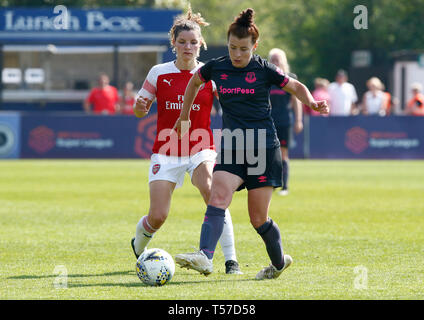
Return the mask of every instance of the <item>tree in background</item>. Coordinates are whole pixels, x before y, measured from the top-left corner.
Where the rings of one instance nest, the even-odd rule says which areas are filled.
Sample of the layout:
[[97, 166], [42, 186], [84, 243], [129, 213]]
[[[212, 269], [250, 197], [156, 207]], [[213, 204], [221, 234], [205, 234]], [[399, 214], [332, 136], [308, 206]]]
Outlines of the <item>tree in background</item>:
[[[313, 79], [317, 76], [333, 79], [336, 72], [339, 68], [349, 69], [352, 52], [356, 50], [368, 50], [372, 53], [374, 66], [389, 66], [391, 57], [391, 52], [399, 50], [424, 49], [424, 0], [399, 1], [395, 0], [364, 0], [360, 2], [353, 0], [301, 0], [291, 1], [287, 0], [233, 1], [224, 2], [216, 0], [191, 0], [194, 11], [199, 10], [212, 25], [205, 30], [204, 35], [209, 44], [225, 44], [226, 28], [239, 11], [248, 7], [253, 7], [257, 13], [256, 20], [261, 32], [258, 53], [265, 56], [271, 47], [280, 47], [286, 51], [293, 71], [299, 74], [301, 80], [311, 85]], [[353, 22], [357, 15], [353, 11], [358, 4], [364, 5], [368, 12], [368, 29], [355, 29]]]

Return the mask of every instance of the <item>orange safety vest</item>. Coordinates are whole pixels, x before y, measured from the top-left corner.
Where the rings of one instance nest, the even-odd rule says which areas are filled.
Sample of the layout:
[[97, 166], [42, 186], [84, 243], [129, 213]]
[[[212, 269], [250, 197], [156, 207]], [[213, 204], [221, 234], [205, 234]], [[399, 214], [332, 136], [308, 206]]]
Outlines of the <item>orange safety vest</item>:
[[409, 101], [408, 106], [409, 109], [412, 110], [412, 115], [417, 116], [424, 116], [424, 95], [420, 93], [418, 93]]
[[384, 105], [384, 109], [386, 113], [386, 115], [389, 115], [391, 113], [392, 101], [391, 94], [388, 92], [384, 92], [385, 97], [386, 99]]

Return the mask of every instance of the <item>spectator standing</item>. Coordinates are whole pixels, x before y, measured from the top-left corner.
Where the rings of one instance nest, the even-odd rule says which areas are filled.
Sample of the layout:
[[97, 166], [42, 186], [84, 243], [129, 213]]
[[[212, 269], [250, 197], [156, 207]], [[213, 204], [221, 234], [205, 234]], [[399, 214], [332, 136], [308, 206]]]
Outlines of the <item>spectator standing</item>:
[[[328, 103], [326, 104], [330, 106], [331, 109], [330, 102], [330, 96], [328, 92], [329, 81], [327, 79], [318, 77], [314, 79], [314, 90], [312, 91], [312, 95], [316, 101], [325, 101]], [[303, 105], [303, 109], [304, 113], [309, 115], [312, 116], [322, 116], [320, 113], [312, 109], [305, 105]]]
[[92, 112], [96, 114], [115, 114], [118, 109], [119, 111], [119, 97], [118, 90], [113, 86], [109, 84], [110, 80], [108, 75], [104, 73], [100, 73], [98, 80], [98, 87], [93, 88], [90, 92], [87, 98], [84, 102], [84, 110], [88, 113]]
[[335, 82], [333, 82], [329, 85], [328, 90], [331, 102], [331, 106], [330, 113], [331, 116], [343, 116], [356, 115], [358, 112], [356, 107], [356, 103], [358, 99], [357, 94], [355, 88], [352, 84], [348, 82], [348, 77], [346, 71], [340, 70], [336, 73]]
[[385, 87], [383, 83], [382, 85], [382, 89], [384, 96], [385, 94], [384, 109], [385, 115], [388, 116], [392, 113], [394, 108], [397, 107], [398, 103], [398, 99], [391, 94], [390, 92], [386, 91], [385, 92]]
[[420, 116], [424, 116], [424, 96], [422, 93], [423, 87], [421, 83], [412, 83], [411, 88], [413, 96], [408, 102], [405, 114], [407, 115]]
[[127, 82], [123, 90], [122, 95], [120, 98], [120, 111], [122, 114], [129, 115], [134, 115], [133, 106], [135, 102], [136, 93], [134, 91], [134, 84], [131, 82]]
[[388, 97], [383, 91], [384, 86], [383, 85], [379, 78], [375, 77], [371, 77], [366, 83], [368, 91], [364, 93], [362, 101], [362, 113], [365, 115], [378, 115], [382, 116], [386, 115], [386, 101]]

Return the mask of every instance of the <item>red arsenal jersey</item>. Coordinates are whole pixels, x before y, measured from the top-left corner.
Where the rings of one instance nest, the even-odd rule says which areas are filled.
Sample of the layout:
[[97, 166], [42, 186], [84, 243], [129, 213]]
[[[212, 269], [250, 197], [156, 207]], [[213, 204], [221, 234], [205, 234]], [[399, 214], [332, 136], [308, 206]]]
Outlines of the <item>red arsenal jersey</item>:
[[192, 106], [190, 113], [191, 126], [188, 134], [187, 134], [179, 141], [177, 134], [172, 129], [180, 115], [183, 104], [184, 95], [187, 84], [193, 75], [203, 64], [199, 64], [194, 70], [178, 70], [173, 61], [167, 63], [156, 65], [150, 70], [146, 79], [137, 95], [148, 99], [152, 101], [156, 98], [157, 102], [157, 129], [156, 138], [152, 149], [153, 153], [157, 153], [174, 156], [185, 156], [192, 155], [204, 149], [215, 149], [213, 140], [213, 136], [210, 126], [210, 115], [213, 102], [215, 87], [212, 80], [202, 85]]

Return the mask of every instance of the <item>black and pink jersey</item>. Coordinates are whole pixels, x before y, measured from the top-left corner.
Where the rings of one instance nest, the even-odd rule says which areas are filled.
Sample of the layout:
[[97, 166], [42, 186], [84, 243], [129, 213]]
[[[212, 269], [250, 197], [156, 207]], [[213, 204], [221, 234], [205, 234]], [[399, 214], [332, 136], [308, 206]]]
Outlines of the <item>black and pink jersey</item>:
[[[272, 86], [270, 92], [270, 100], [272, 108], [271, 114], [274, 121], [275, 127], [282, 127], [291, 126], [293, 122], [293, 110], [290, 106], [291, 98], [292, 98], [291, 94], [277, 86]], [[292, 73], [288, 73], [290, 78], [297, 79], [296, 75]]]
[[223, 115], [223, 129], [228, 129], [232, 131], [239, 129], [245, 130], [248, 129], [266, 129], [266, 146], [255, 146], [255, 148], [260, 147], [272, 148], [280, 146], [271, 114], [270, 97], [270, 87], [276, 84], [279, 88], [283, 88], [290, 79], [279, 68], [257, 55], [254, 55], [248, 65], [243, 68], [237, 68], [232, 65], [230, 58], [226, 56], [211, 60], [198, 70], [198, 74], [202, 81], [206, 82], [213, 80], [216, 85], [220, 103], [222, 107]]
[[[157, 99], [157, 133], [152, 152], [175, 156], [186, 156], [191, 155], [205, 149], [215, 149], [212, 132], [210, 128], [211, 121], [210, 116], [215, 90], [214, 84], [210, 81], [204, 84], [201, 88], [192, 106], [190, 114], [191, 126], [189, 132], [190, 139], [188, 149], [180, 146], [185, 141], [176, 139], [176, 133], [171, 138], [171, 130], [179, 117], [183, 104], [184, 95], [187, 84], [194, 74], [204, 63], [200, 63], [194, 70], [179, 70], [173, 61], [166, 63], [156, 65], [150, 70], [137, 96], [141, 96], [150, 100]], [[178, 149], [174, 144], [178, 142]]]

